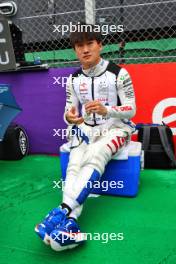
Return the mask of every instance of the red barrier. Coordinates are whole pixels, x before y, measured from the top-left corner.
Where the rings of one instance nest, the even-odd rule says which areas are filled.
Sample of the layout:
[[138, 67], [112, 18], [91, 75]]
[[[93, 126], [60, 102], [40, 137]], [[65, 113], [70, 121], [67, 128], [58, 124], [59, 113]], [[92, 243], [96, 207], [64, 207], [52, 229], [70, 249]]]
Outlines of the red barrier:
[[162, 121], [167, 124], [171, 127], [175, 136], [175, 144], [176, 142], [176, 63], [160, 63], [158, 64], [129, 65], [122, 66], [129, 71], [129, 72], [135, 85], [135, 89], [137, 109], [137, 113], [134, 119], [133, 119], [135, 123], [145, 123], [150, 122], [157, 123], [161, 123]]

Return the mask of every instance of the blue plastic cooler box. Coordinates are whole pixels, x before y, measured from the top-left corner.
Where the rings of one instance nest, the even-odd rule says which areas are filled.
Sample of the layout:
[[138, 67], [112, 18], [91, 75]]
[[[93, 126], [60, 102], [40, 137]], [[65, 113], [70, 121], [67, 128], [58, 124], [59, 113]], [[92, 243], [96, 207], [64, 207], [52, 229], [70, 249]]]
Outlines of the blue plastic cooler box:
[[[140, 171], [141, 155], [141, 143], [139, 142], [130, 141], [130, 142], [118, 155], [114, 156], [110, 162], [106, 165], [105, 171], [101, 178], [99, 182], [95, 182], [94, 188], [91, 193], [98, 194], [114, 195], [123, 196], [128, 196], [133, 197], [137, 195], [139, 186]], [[69, 159], [69, 144], [67, 143], [60, 147], [60, 159], [62, 175], [62, 180], [65, 180], [66, 176], [66, 172]]]

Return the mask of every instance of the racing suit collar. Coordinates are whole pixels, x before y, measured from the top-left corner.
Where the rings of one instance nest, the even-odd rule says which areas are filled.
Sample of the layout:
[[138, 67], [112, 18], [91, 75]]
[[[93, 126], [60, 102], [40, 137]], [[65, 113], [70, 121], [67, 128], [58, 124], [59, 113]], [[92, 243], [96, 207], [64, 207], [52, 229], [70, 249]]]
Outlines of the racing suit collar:
[[82, 68], [82, 72], [86, 75], [90, 77], [98, 76], [102, 74], [106, 69], [109, 62], [101, 58], [100, 62], [96, 65], [90, 68], [85, 70], [85, 69]]

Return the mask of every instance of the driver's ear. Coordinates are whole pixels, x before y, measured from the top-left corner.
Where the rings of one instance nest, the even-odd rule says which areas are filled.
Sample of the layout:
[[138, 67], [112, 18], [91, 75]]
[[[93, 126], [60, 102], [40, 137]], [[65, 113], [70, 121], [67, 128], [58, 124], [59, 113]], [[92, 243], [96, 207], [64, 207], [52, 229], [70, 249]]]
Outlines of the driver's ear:
[[102, 51], [103, 47], [102, 42], [99, 43], [100, 51]]

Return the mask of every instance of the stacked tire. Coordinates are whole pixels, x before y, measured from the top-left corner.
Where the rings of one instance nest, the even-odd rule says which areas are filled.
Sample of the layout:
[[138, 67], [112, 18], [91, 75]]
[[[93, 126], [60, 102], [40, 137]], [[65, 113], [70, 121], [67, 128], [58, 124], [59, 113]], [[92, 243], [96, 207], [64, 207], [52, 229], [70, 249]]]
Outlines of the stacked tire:
[[20, 160], [28, 154], [29, 150], [29, 142], [27, 134], [25, 130], [22, 126], [15, 124], [11, 124], [8, 128], [5, 134], [4, 139], [1, 143], [0, 141], [0, 159], [3, 160]]

